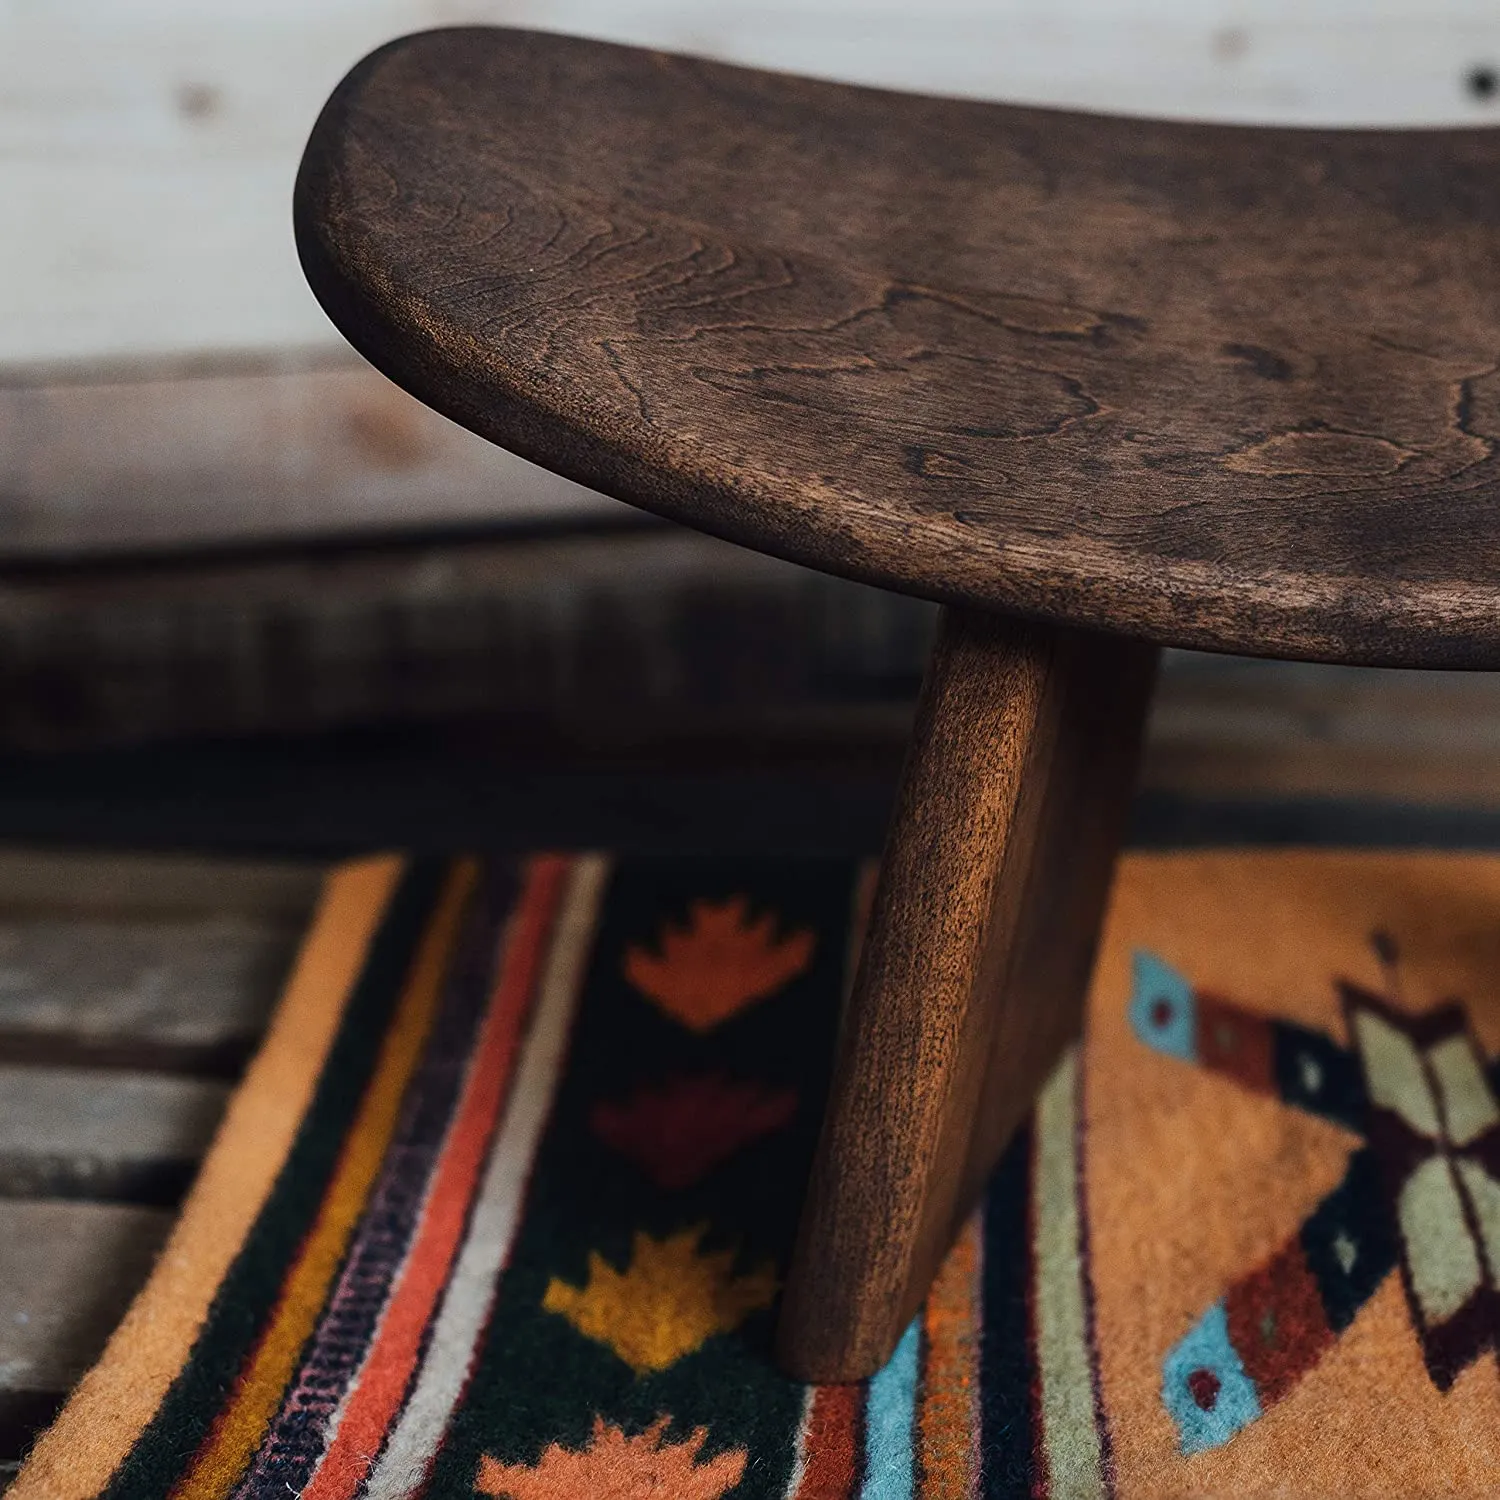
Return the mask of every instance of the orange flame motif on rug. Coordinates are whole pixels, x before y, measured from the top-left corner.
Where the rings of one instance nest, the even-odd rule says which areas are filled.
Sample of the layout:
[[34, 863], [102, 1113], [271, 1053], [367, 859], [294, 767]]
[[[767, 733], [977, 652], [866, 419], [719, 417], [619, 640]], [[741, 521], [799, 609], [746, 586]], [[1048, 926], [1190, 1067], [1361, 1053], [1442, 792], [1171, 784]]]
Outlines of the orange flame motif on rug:
[[750, 921], [748, 899], [737, 895], [725, 901], [698, 900], [691, 904], [688, 926], [664, 923], [657, 952], [636, 944], [627, 949], [623, 970], [628, 981], [679, 1023], [698, 1034], [708, 1032], [749, 1005], [771, 995], [809, 967], [814, 949], [814, 934], [802, 929], [778, 938], [773, 912]]
[[707, 1437], [707, 1430], [699, 1426], [683, 1444], [662, 1442], [670, 1417], [663, 1415], [640, 1435], [630, 1436], [596, 1415], [590, 1442], [583, 1451], [569, 1451], [555, 1444], [548, 1447], [535, 1466], [505, 1465], [486, 1455], [481, 1461], [474, 1485], [477, 1493], [501, 1500], [575, 1500], [586, 1495], [591, 1500], [639, 1500], [646, 1496], [671, 1496], [673, 1500], [717, 1500], [739, 1484], [745, 1470], [746, 1452], [732, 1449], [701, 1465], [697, 1459]]
[[697, 1249], [708, 1227], [701, 1224], [660, 1241], [643, 1232], [636, 1233], [631, 1264], [624, 1273], [617, 1271], [595, 1252], [589, 1255], [589, 1279], [583, 1289], [554, 1278], [544, 1294], [543, 1307], [568, 1319], [581, 1334], [610, 1348], [639, 1375], [663, 1370], [694, 1351], [715, 1334], [731, 1332], [752, 1312], [770, 1305], [778, 1283], [769, 1263], [744, 1276], [733, 1275], [734, 1250], [702, 1254]]

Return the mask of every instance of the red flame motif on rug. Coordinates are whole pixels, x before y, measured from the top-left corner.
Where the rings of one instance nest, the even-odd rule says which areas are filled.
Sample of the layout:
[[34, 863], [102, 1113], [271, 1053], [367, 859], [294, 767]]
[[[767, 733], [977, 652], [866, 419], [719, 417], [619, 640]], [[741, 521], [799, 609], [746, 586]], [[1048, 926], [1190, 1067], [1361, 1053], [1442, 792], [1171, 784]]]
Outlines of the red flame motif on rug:
[[600, 1101], [591, 1114], [592, 1129], [601, 1140], [635, 1165], [663, 1191], [679, 1191], [694, 1185], [743, 1147], [789, 1124], [797, 1110], [795, 1093], [750, 1082], [735, 1082], [720, 1072], [696, 1077], [676, 1077], [656, 1086], [643, 1086], [625, 1103]]

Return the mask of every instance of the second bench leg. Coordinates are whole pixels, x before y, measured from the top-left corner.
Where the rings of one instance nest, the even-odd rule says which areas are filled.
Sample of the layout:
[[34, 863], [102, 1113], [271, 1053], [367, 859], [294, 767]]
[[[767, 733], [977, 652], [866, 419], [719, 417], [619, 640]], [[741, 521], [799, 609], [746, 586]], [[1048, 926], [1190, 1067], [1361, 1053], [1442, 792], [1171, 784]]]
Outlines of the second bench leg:
[[1113, 864], [1124, 829], [1158, 653], [1137, 643], [951, 608], [943, 614], [871, 912], [868, 936], [841, 1027], [830, 1097], [782, 1306], [778, 1343], [781, 1364], [801, 1380], [838, 1381], [867, 1377], [887, 1360], [1001, 1153], [1065, 1046], [1077, 1035]]

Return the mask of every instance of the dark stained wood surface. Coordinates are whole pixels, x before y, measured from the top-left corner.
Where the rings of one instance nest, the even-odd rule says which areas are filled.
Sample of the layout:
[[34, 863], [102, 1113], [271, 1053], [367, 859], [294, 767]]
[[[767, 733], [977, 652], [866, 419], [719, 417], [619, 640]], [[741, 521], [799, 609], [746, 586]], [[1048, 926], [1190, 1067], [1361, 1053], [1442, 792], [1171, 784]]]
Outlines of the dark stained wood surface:
[[829, 1101], [782, 1307], [777, 1353], [798, 1379], [837, 1382], [870, 1376], [886, 1362], [1004, 1148], [1066, 1045], [1077, 1035], [1114, 859], [1125, 828], [1157, 653], [1132, 641], [1006, 621], [973, 610], [944, 613], [873, 903], [856, 980], [841, 1025]]
[[767, 551], [911, 592], [1187, 645], [1361, 663], [1497, 666], [1500, 650], [1500, 133], [1260, 130], [1121, 120], [857, 89], [561, 37], [461, 28], [411, 37], [372, 55], [340, 86], [313, 133], [296, 194], [299, 245], [312, 286], [351, 342], [412, 392], [490, 439], [598, 489]]

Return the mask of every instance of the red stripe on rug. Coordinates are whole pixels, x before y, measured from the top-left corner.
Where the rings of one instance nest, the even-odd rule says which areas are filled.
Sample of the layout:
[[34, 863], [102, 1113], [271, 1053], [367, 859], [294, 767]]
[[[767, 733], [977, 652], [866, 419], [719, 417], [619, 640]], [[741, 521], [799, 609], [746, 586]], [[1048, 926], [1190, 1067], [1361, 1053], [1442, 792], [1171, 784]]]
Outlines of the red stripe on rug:
[[450, 1273], [496, 1123], [506, 1099], [549, 936], [564, 890], [569, 861], [561, 856], [540, 856], [531, 862], [512, 930], [507, 933], [504, 966], [476, 1049], [465, 1091], [439, 1164], [417, 1237], [367, 1360], [350, 1395], [324, 1459], [303, 1494], [305, 1500], [348, 1500], [357, 1490], [399, 1411], [419, 1357], [423, 1338]]
[[861, 1423], [866, 1391], [864, 1384], [843, 1384], [816, 1387], [806, 1423], [803, 1447], [804, 1465], [800, 1483], [795, 1490], [793, 1500], [851, 1500], [859, 1475]]

